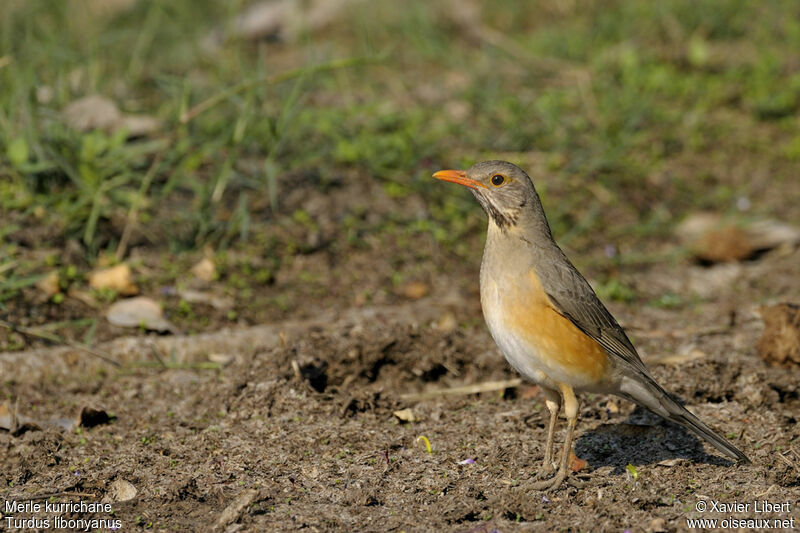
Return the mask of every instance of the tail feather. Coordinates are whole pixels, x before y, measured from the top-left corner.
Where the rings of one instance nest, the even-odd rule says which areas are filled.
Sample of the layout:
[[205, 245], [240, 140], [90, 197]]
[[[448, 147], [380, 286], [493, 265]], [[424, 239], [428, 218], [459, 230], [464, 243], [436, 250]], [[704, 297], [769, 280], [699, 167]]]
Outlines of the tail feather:
[[680, 425], [711, 443], [720, 451], [737, 461], [749, 464], [751, 463], [747, 456], [672, 398], [670, 394], [654, 381], [650, 376], [642, 375], [636, 379], [624, 378], [621, 387], [620, 396], [630, 400], [648, 409], [670, 421]]

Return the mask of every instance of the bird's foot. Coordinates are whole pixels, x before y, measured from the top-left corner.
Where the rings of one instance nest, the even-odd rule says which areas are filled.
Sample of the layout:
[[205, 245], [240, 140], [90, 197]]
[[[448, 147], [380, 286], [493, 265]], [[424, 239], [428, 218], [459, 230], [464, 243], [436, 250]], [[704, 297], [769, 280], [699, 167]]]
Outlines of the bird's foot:
[[552, 463], [548, 461], [543, 464], [543, 465], [537, 473], [534, 479], [539, 480], [545, 480], [549, 479], [553, 477], [556, 471]]
[[567, 477], [567, 473], [565, 469], [557, 471], [556, 475], [548, 479], [528, 483], [524, 486], [527, 489], [546, 492], [557, 489]]

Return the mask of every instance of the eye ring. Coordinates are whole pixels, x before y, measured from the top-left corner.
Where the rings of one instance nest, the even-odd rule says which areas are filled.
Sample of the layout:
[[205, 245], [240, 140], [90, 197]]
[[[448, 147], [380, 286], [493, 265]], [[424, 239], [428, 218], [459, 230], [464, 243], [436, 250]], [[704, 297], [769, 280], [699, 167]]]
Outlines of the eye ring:
[[503, 184], [505, 180], [505, 177], [499, 174], [496, 174], [491, 177], [491, 183], [495, 186], [499, 186]]

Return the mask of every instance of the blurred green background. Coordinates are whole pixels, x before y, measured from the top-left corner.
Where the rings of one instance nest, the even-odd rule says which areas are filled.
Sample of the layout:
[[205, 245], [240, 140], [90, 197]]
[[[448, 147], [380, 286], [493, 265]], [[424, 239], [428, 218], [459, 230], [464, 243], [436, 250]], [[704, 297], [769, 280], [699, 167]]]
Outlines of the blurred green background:
[[[468, 193], [431, 180], [430, 172], [492, 158], [509, 159], [530, 171], [560, 243], [583, 258], [575, 262], [601, 277], [614, 276], [603, 264], [639, 266], [666, 257], [671, 228], [687, 213], [704, 210], [800, 219], [797, 166], [800, 155], [800, 3], [793, 1], [461, 1], [298, 1], [259, 20], [252, 1], [70, 1], [6, 0], [0, 14], [0, 313], [29, 324], [78, 320], [92, 312], [62, 297], [96, 266], [130, 261], [144, 293], [179, 283], [204, 248], [215, 257], [221, 290], [238, 301], [219, 321], [256, 321], [288, 315], [308, 301], [392, 301], [375, 295], [443, 265], [471, 275], [479, 264], [484, 215]], [[52, 270], [59, 272], [60, 295], [37, 301], [34, 285]], [[179, 302], [170, 305], [191, 330], [217, 325]], [[326, 269], [297, 265], [300, 257], [325, 257]], [[117, 294], [94, 294], [102, 304]], [[609, 261], [608, 246], [620, 251]], [[5, 338], [6, 349], [21, 344]]]

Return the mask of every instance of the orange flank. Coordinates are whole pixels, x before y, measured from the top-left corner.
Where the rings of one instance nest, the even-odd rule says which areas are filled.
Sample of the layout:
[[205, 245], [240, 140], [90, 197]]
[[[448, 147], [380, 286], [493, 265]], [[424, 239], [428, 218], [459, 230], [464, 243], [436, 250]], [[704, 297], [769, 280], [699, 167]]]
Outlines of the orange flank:
[[599, 344], [581, 331], [568, 319], [557, 312], [552, 306], [535, 272], [529, 271], [530, 284], [519, 284], [529, 289], [520, 292], [508, 302], [506, 316], [514, 317], [507, 325], [538, 350], [541, 357], [550, 365], [555, 366], [590, 382], [600, 382], [605, 375], [608, 363], [607, 353]]

